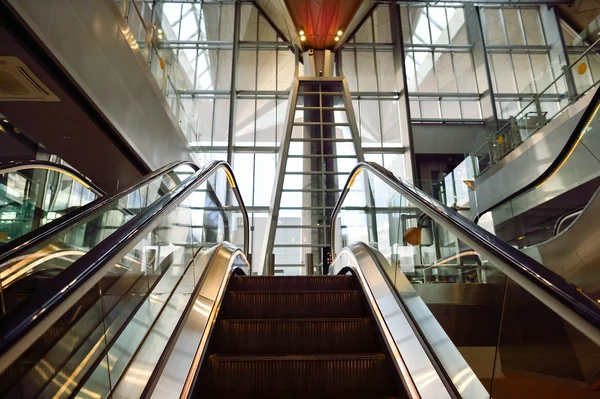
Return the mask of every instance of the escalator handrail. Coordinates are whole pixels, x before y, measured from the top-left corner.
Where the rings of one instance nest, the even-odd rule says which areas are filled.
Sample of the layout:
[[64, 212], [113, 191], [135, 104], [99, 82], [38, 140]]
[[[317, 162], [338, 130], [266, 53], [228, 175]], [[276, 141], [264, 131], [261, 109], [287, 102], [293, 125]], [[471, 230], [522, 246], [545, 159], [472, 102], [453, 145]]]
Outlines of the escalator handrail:
[[143, 237], [153, 228], [170, 214], [170, 212], [219, 169], [225, 169], [244, 218], [244, 252], [247, 253], [249, 244], [249, 219], [231, 168], [226, 161], [214, 161], [200, 169], [118, 229], [99, 244], [91, 249], [68, 268], [54, 278], [44, 290], [31, 297], [19, 307], [19, 311], [7, 314], [0, 326], [0, 374], [11, 364], [52, 325], [95, 284], [100, 280], [105, 269], [111, 266], [138, 243], [138, 238]]
[[83, 220], [107, 204], [120, 199], [124, 197], [146, 185], [151, 181], [161, 175], [167, 174], [175, 170], [176, 168], [186, 164], [196, 171], [200, 168], [196, 164], [190, 161], [180, 161], [171, 163], [145, 176], [137, 183], [127, 189], [110, 196], [103, 196], [71, 212], [63, 217], [54, 220], [7, 243], [1, 246], [2, 253], [0, 255], [0, 269], [12, 258], [22, 255], [51, 237], [72, 226], [76, 223]]
[[[567, 220], [571, 219], [577, 219], [584, 211], [585, 207], [581, 207], [574, 210], [564, 214], [559, 218], [555, 224], [553, 231], [553, 236], [556, 236], [560, 234], [564, 229], [563, 230], [563, 225]], [[570, 226], [574, 221], [575, 220], [571, 220]]]
[[584, 111], [582, 116], [568, 139], [556, 158], [537, 178], [495, 204], [482, 211], [477, 210], [477, 213], [473, 220], [476, 224], [483, 215], [509, 202], [527, 192], [544, 184], [561, 169], [580, 143], [587, 128], [594, 118], [600, 109], [600, 86], [594, 94], [588, 105]]
[[459, 239], [488, 259], [505, 274], [581, 331], [600, 346], [600, 308], [594, 300], [566, 280], [455, 211], [439, 203], [430, 196], [418, 190], [378, 164], [370, 162], [360, 162], [351, 172], [332, 213], [330, 224], [332, 257], [335, 258], [335, 248], [336, 220], [345, 198], [358, 175], [364, 170], [372, 173], [397, 191], [434, 221], [448, 230]]
[[98, 196], [102, 196], [106, 194], [101, 188], [80, 172], [66, 165], [56, 163], [48, 161], [38, 160], [30, 160], [26, 161], [22, 161], [5, 164], [0, 164], [0, 175], [12, 172], [16, 172], [29, 169], [39, 169], [56, 171], [70, 177]]

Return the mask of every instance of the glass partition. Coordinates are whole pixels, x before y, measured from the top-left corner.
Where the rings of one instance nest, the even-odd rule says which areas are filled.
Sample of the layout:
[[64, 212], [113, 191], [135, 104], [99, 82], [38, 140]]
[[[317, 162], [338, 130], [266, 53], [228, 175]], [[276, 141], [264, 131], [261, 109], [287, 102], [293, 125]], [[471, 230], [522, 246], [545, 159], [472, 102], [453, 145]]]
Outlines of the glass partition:
[[59, 168], [23, 165], [25, 167], [0, 174], [0, 249], [3, 244], [11, 241], [49, 222], [59, 218], [97, 198], [100, 194], [91, 188], [88, 183]]
[[[559, 164], [556, 170], [545, 179], [527, 191], [504, 203], [485, 214], [481, 215], [479, 220], [493, 221], [493, 233], [510, 244], [519, 248], [523, 248], [538, 244], [553, 237], [556, 224], [562, 216], [584, 207], [599, 187], [600, 155], [600, 116], [598, 112], [600, 105], [596, 105], [596, 108], [581, 131], [573, 148], [565, 156], [564, 161]], [[570, 193], [569, 197], [564, 199]]]
[[[361, 241], [379, 250], [392, 267], [384, 268], [390, 283], [395, 287], [421, 333], [461, 396], [473, 397], [467, 370], [460, 370], [454, 352], [448, 350], [447, 341], [451, 341], [490, 395], [495, 398], [538, 397], [558, 397], [581, 398], [596, 397], [593, 390], [600, 374], [600, 370], [595, 365], [600, 364], [600, 348], [556, 313], [502, 272], [507, 266], [491, 261], [423, 213], [424, 205], [410, 200], [397, 188], [370, 170], [361, 169], [354, 177], [332, 225], [334, 248], [339, 252], [344, 246]], [[454, 212], [414, 188], [417, 197], [427, 198], [426, 202], [444, 213]]]
[[[180, 320], [189, 311], [205, 311], [200, 302], [190, 303], [212, 252], [207, 250], [225, 239], [244, 248], [245, 242], [245, 210], [240, 202], [234, 180], [227, 170], [221, 168], [215, 170], [211, 175], [174, 208], [168, 210], [157, 225], [148, 232], [132, 236], [128, 253], [109, 261], [89, 278], [95, 284], [65, 312], [19, 359], [0, 375], [0, 397], [22, 398], [43, 397], [61, 398], [74, 397], [93, 398], [116, 397], [140, 397], [154, 369], [160, 361], [169, 339]], [[119, 228], [121, 219], [134, 219], [160, 195], [159, 186], [170, 187], [162, 176], [142, 190], [132, 194], [91, 221], [98, 228], [111, 221], [113, 229]], [[42, 288], [48, 284], [44, 272], [35, 272], [24, 280], [27, 284], [16, 284], [22, 291], [4, 292], [13, 303], [14, 313], [19, 311], [18, 300], [26, 300], [32, 284]], [[81, 255], [74, 254], [63, 261], [71, 262]], [[88, 231], [80, 237], [89, 235], [96, 240], [99, 236]], [[104, 217], [105, 212], [111, 212], [120, 217]], [[183, 184], [195, 184], [192, 178], [187, 179]], [[126, 209], [133, 209], [132, 213], [124, 215]]]
[[[0, 261], [0, 274], [2, 314], [7, 313], [20, 303], [24, 295], [26, 296], [37, 288], [36, 284], [31, 284], [31, 275], [35, 281], [40, 276], [50, 279], [81, 257], [91, 248], [98, 244], [118, 228], [123, 225], [177, 185], [180, 181], [178, 173], [193, 169], [188, 165], [182, 165], [171, 172], [157, 177], [138, 188], [119, 198], [115, 199], [88, 217], [59, 232], [48, 239], [16, 257], [5, 258]], [[75, 197], [68, 195], [57, 195], [62, 200], [53, 202], [63, 203]]]

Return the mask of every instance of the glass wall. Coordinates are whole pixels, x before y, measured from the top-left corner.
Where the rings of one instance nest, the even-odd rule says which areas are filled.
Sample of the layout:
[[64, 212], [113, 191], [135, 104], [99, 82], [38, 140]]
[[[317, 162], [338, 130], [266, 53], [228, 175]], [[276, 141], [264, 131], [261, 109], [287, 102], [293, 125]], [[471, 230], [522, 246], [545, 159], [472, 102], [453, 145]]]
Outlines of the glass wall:
[[341, 63], [343, 74], [347, 79], [353, 100], [353, 106], [359, 129], [362, 147], [367, 161], [373, 161], [388, 167], [395, 167], [400, 175], [405, 176], [402, 153], [406, 144], [402, 142], [407, 133], [403, 131], [409, 122], [402, 120], [402, 108], [405, 104], [399, 98], [402, 75], [398, 76], [394, 63], [389, 5], [378, 5], [370, 17], [366, 19], [356, 33], [343, 48], [341, 55]]
[[[499, 119], [506, 119], [520, 112], [523, 107], [529, 104], [535, 93], [540, 93], [561, 74], [564, 58], [560, 55], [551, 60], [550, 53], [550, 45], [547, 41], [542, 23], [539, 6], [522, 6], [518, 8], [510, 7], [482, 7], [480, 13], [482, 21], [493, 90], [495, 94], [497, 111]], [[560, 95], [566, 92], [566, 86], [560, 82], [555, 88], [546, 92], [541, 100], [541, 106], [543, 111], [552, 116], [560, 109]]]
[[[288, 98], [296, 67], [296, 58], [291, 44], [272, 27], [265, 16], [251, 2], [236, 4], [232, 1], [193, 2], [188, 0], [161, 1], [156, 9], [158, 47], [166, 73], [166, 95], [178, 117], [200, 164], [215, 160], [231, 160], [241, 192], [251, 218], [251, 254], [260, 253], [271, 198], [279, 147], [288, 105]], [[240, 7], [239, 36], [235, 37], [236, 7]], [[231, 158], [228, 157], [230, 133], [233, 137]], [[233, 65], [235, 48], [237, 48], [237, 64]]]
[[416, 3], [414, 4], [405, 4], [400, 8], [403, 38], [405, 49], [405, 64], [410, 102], [411, 117], [413, 121], [466, 120], [482, 120], [479, 98], [479, 91], [476, 78], [471, 46], [463, 8], [459, 6], [429, 6]]

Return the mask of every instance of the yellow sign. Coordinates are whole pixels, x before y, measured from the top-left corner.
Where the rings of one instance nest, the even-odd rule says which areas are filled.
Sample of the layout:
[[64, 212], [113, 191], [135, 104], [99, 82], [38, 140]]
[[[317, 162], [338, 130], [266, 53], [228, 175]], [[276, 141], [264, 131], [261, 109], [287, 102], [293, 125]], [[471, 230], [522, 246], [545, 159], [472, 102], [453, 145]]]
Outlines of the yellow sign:
[[582, 75], [587, 71], [587, 65], [584, 61], [584, 63], [581, 63], [578, 68], [578, 72], [581, 76]]

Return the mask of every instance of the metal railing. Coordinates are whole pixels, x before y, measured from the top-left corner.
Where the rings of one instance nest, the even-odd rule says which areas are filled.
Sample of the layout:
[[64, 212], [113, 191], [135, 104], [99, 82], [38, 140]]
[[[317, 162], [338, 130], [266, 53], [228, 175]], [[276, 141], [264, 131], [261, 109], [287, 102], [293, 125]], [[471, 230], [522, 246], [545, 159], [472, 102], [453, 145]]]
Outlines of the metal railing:
[[336, 253], [336, 229], [337, 218], [346, 197], [359, 174], [365, 171], [373, 174], [395, 190], [426, 215], [481, 255], [495, 264], [501, 271], [596, 343], [600, 345], [600, 308], [596, 302], [581, 290], [560, 276], [524, 254], [486, 230], [449, 208], [439, 203], [426, 194], [418, 190], [378, 164], [369, 162], [361, 162], [351, 172], [339, 199], [334, 208], [331, 217], [331, 247], [333, 258]]
[[[544, 126], [567, 107], [575, 102], [587, 92], [598, 84], [600, 80], [595, 81], [581, 93], [577, 93], [572, 73], [572, 69], [600, 43], [600, 37], [583, 52], [583, 53], [567, 66], [563, 66], [563, 72], [558, 76], [540, 92], [533, 94], [533, 98], [520, 112], [513, 116], [479, 148], [470, 154], [478, 159], [476, 172], [478, 176], [500, 160], [526, 140], [535, 132]], [[556, 86], [561, 79], [565, 79], [566, 93], [569, 102], [549, 118], [547, 112], [542, 110], [541, 100], [545, 94], [553, 94], [548, 92]]]
[[29, 161], [24, 161], [5, 164], [0, 164], [0, 174], [4, 174], [12, 172], [17, 172], [23, 170], [38, 169], [59, 172], [69, 177], [91, 191], [98, 196], [104, 195], [105, 193], [102, 189], [85, 176], [78, 171], [68, 166], [47, 161], [39, 160], [31, 160]]
[[196, 164], [190, 161], [170, 163], [144, 177], [138, 182], [129, 188], [113, 195], [109, 196], [103, 196], [73, 211], [64, 217], [57, 219], [42, 226], [11, 241], [2, 247], [3, 252], [0, 256], [0, 269], [2, 269], [3, 265], [11, 259], [26, 253], [30, 250], [40, 245], [53, 236], [61, 233], [70, 228], [74, 224], [85, 219], [90, 217], [96, 211], [110, 203], [115, 202], [133, 192], [138, 190], [159, 176], [168, 174], [175, 171], [176, 168], [184, 165], [188, 165], [197, 171], [199, 168]]
[[162, 221], [193, 192], [219, 170], [224, 170], [235, 195], [244, 220], [243, 234], [244, 240], [244, 252], [248, 253], [249, 243], [249, 218], [237, 186], [231, 167], [225, 161], [215, 161], [197, 171], [190, 177], [156, 201], [80, 258], [75, 263], [55, 277], [45, 289], [21, 305], [18, 312], [7, 315], [0, 328], [0, 374], [28, 349], [30, 345], [42, 336], [47, 329], [60, 319], [64, 311], [81, 299], [89, 289], [101, 279], [107, 268], [111, 267], [135, 246], [137, 242]]

